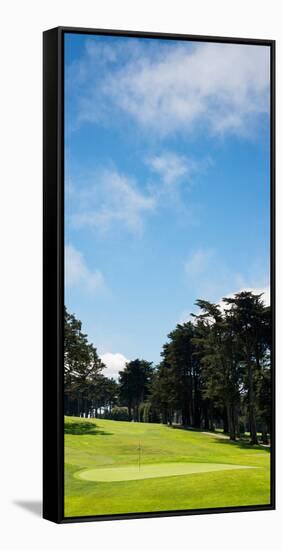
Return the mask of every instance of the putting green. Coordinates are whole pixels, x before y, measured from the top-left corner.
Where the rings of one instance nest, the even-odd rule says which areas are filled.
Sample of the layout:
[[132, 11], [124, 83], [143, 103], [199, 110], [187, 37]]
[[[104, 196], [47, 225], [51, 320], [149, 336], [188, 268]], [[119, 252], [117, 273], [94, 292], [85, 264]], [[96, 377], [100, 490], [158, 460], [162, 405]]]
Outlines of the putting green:
[[113, 482], [135, 480], [139, 480], [149, 478], [167, 477], [181, 475], [185, 475], [209, 472], [216, 472], [225, 470], [248, 469], [253, 467], [232, 464], [210, 463], [162, 463], [160, 464], [143, 464], [139, 469], [138, 465], [131, 465], [119, 467], [113, 467], [89, 469], [81, 471], [75, 473], [75, 477], [86, 481], [107, 482]]

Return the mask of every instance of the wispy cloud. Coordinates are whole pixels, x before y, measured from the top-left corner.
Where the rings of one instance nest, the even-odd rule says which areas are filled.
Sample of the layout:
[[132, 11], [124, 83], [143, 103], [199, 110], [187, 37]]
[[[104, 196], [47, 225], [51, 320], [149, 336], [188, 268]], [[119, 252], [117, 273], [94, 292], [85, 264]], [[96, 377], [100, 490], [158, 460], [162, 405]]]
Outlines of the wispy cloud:
[[172, 152], [167, 152], [161, 155], [156, 155], [149, 158], [147, 162], [148, 165], [154, 173], [156, 173], [163, 180], [165, 184], [173, 184], [181, 179], [185, 176], [190, 176], [194, 170], [194, 166], [193, 162], [188, 160], [184, 155], [180, 155]]
[[[223, 297], [232, 297], [236, 293], [243, 291], [251, 291], [256, 294], [263, 294], [262, 298], [266, 305], [270, 305], [270, 287], [267, 281], [268, 277], [266, 276], [256, 279], [251, 275], [242, 275], [241, 271], [236, 272], [232, 271], [221, 257], [216, 249], [208, 248], [201, 248], [193, 252], [184, 263], [184, 271], [187, 284], [193, 293], [195, 300], [199, 298], [208, 300], [212, 302], [218, 303], [223, 310], [226, 306], [222, 300]], [[180, 313], [178, 322], [183, 323], [191, 320], [191, 313], [196, 313], [195, 303], [193, 302]]]
[[211, 157], [207, 157], [203, 159], [197, 160], [188, 156], [171, 151], [165, 151], [161, 153], [151, 156], [146, 159], [146, 163], [153, 173], [157, 175], [160, 179], [165, 188], [172, 187], [181, 182], [185, 182], [186, 184], [190, 184], [194, 182], [197, 175], [206, 171], [207, 169], [212, 163]]
[[186, 275], [190, 278], [198, 277], [200, 275], [206, 275], [212, 259], [214, 257], [215, 253], [214, 249], [198, 249], [186, 260], [184, 266]]
[[[164, 44], [154, 49], [137, 40], [136, 47], [131, 49], [131, 44], [124, 40], [123, 49], [117, 49], [117, 54], [110, 48], [103, 47], [100, 58], [97, 54], [97, 46], [89, 47], [80, 63], [80, 74], [86, 75], [83, 95], [79, 96], [79, 115], [82, 120], [95, 122], [115, 108], [126, 114], [146, 131], [150, 130], [162, 137], [179, 131], [192, 132], [207, 131], [213, 134], [230, 134], [248, 135], [259, 116], [269, 111], [269, 86], [270, 56], [268, 47], [252, 45], [201, 43], [192, 45], [188, 43]], [[98, 58], [100, 64], [104, 61], [106, 68], [111, 62], [111, 76], [106, 72], [102, 82], [97, 83], [95, 77], [96, 65]], [[127, 57], [123, 54], [127, 48]]]
[[106, 369], [104, 373], [108, 378], [112, 378], [117, 379], [118, 377], [119, 372], [123, 370], [127, 362], [129, 361], [123, 354], [119, 353], [106, 353], [102, 355], [101, 354], [101, 359], [104, 364], [106, 365]]
[[71, 202], [71, 211], [70, 222], [74, 228], [85, 228], [98, 230], [101, 234], [105, 234], [122, 229], [136, 236], [142, 236], [147, 218], [154, 213], [159, 213], [162, 208], [178, 208], [183, 214], [185, 210], [185, 220], [194, 223], [192, 213], [194, 205], [192, 199], [184, 196], [185, 191], [197, 182], [199, 174], [205, 172], [212, 162], [209, 156], [198, 161], [170, 151], [155, 156], [147, 157], [143, 161], [153, 175], [142, 181], [120, 171], [109, 162], [109, 168], [97, 169], [83, 178], [81, 174], [77, 179], [73, 176], [72, 192], [68, 194], [68, 198]]
[[140, 126], [147, 127], [165, 135], [181, 130], [197, 130], [199, 124], [213, 133], [248, 133], [248, 127], [254, 116], [268, 112], [269, 62], [269, 50], [258, 46], [221, 44], [202, 44], [189, 51], [184, 45], [177, 46], [169, 51], [161, 58], [152, 62], [152, 59], [141, 58], [138, 64], [130, 65], [121, 70], [115, 86], [105, 84], [105, 93], [115, 101], [120, 108], [131, 115]]
[[94, 294], [105, 288], [104, 279], [102, 273], [98, 270], [92, 271], [87, 265], [84, 257], [82, 253], [70, 244], [65, 246], [65, 284], [68, 289], [75, 287], [86, 289], [86, 291]]
[[94, 183], [85, 189], [81, 195], [82, 199], [82, 208], [74, 214], [73, 221], [76, 227], [92, 227], [104, 232], [110, 229], [115, 229], [120, 226], [133, 233], [138, 234], [142, 233], [143, 227], [143, 219], [146, 214], [153, 211], [155, 206], [155, 198], [140, 191], [134, 179], [120, 173], [116, 169], [104, 170], [94, 176]]

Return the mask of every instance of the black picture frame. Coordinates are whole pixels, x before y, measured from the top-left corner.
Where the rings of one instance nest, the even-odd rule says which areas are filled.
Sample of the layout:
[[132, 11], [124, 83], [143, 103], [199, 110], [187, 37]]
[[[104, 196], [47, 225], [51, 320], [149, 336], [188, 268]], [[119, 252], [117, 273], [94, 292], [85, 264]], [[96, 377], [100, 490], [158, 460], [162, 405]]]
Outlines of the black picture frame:
[[[275, 509], [275, 41], [244, 38], [187, 35], [179, 34], [64, 27], [58, 27], [43, 32], [43, 220], [43, 374], [43, 518], [58, 523], [64, 523], [139, 518], [159, 517], [248, 511], [271, 510]], [[138, 38], [143, 37], [159, 39], [240, 44], [269, 45], [271, 53], [271, 94], [270, 101], [271, 135], [271, 171], [270, 175], [271, 187], [271, 255], [270, 261], [271, 277], [272, 341], [272, 428], [273, 434], [271, 458], [271, 503], [266, 505], [246, 506], [234, 506], [226, 508], [215, 508], [158, 512], [132, 513], [94, 516], [64, 517], [64, 442], [63, 385], [63, 337], [64, 279], [64, 89], [64, 33], [88, 34]]]

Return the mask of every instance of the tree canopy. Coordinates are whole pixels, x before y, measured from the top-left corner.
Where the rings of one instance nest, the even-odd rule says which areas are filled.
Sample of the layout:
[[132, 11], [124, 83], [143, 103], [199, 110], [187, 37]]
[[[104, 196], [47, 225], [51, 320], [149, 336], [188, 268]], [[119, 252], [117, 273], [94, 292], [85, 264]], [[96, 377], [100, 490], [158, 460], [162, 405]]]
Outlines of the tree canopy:
[[162, 349], [160, 363], [154, 366], [151, 361], [139, 358], [129, 361], [119, 373], [118, 382], [103, 375], [105, 367], [99, 356], [97, 350], [82, 331], [82, 323], [65, 309], [64, 369], [65, 391], [65, 414], [82, 416], [101, 416], [138, 422], [143, 421], [168, 423], [192, 428], [210, 430], [220, 428], [234, 440], [246, 431], [250, 433], [250, 441], [254, 444], [258, 443], [258, 432], [262, 433], [262, 440], [266, 443], [271, 432], [271, 319], [270, 308], [265, 305], [261, 294], [244, 291], [223, 299], [220, 305], [201, 299], [197, 300], [198, 313], [191, 315], [191, 320], [176, 326], [168, 335]]

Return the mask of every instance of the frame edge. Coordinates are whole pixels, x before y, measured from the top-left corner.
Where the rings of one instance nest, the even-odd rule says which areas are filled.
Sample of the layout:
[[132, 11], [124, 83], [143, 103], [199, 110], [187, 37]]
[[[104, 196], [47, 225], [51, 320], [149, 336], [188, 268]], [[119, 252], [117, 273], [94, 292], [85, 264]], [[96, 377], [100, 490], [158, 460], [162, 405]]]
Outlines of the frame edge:
[[60, 283], [62, 275], [62, 258], [60, 222], [61, 196], [61, 144], [62, 124], [61, 117], [62, 113], [61, 72], [60, 68], [62, 59], [60, 29], [53, 29], [43, 33], [43, 518], [60, 524], [63, 518], [63, 439], [62, 424], [63, 406], [61, 397], [63, 378], [60, 358], [63, 344], [62, 331], [62, 321], [60, 312], [61, 292]]

